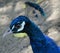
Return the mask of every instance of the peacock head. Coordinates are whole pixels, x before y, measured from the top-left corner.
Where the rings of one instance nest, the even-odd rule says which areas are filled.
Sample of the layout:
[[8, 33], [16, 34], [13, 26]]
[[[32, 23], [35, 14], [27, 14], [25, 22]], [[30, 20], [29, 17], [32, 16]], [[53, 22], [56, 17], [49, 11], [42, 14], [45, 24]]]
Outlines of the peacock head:
[[7, 30], [8, 31], [4, 33], [3, 37], [4, 37], [9, 34], [12, 33], [26, 33], [27, 31], [28, 26], [29, 28], [30, 22], [30, 21], [27, 17], [23, 16], [19, 16], [13, 20], [12, 21], [10, 25], [10, 28]]

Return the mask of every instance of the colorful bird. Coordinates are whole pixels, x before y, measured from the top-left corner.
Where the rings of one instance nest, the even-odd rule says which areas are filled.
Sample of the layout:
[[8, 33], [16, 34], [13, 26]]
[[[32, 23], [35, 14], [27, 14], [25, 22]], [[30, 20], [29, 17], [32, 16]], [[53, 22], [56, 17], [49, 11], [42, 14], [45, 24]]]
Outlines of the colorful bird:
[[60, 49], [59, 48], [52, 39], [47, 36], [39, 29], [37, 25], [33, 23], [30, 19], [27, 18], [29, 17], [23, 16], [19, 16], [13, 20], [10, 25], [10, 29], [7, 33], [11, 32], [14, 33], [27, 33], [30, 39], [30, 42], [32, 47], [33, 53], [60, 53]]
[[[38, 26], [27, 17], [25, 16], [20, 15], [22, 16], [19, 16], [13, 20], [12, 21], [10, 25], [9, 31], [8, 29], [5, 34], [2, 36], [4, 37], [9, 34], [12, 33], [16, 33], [14, 34], [21, 33], [26, 33], [28, 36], [30, 40], [31, 48], [32, 46], [33, 53], [60, 53], [60, 47], [57, 46], [55, 42], [41, 31], [39, 27], [38, 29]], [[38, 5], [34, 3], [28, 2], [24, 3], [26, 4], [36, 9], [36, 10], [40, 11], [40, 12], [44, 17], [45, 15], [45, 14], [42, 8]]]

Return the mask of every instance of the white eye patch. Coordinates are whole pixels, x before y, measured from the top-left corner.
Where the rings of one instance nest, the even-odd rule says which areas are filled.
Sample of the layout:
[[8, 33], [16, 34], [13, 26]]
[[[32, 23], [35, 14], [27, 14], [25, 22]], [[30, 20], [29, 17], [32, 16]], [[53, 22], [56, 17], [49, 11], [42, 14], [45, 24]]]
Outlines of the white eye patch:
[[16, 31], [18, 32], [23, 30], [25, 25], [25, 21], [23, 21], [21, 25], [21, 27]]
[[15, 26], [13, 24], [12, 30], [13, 30]]

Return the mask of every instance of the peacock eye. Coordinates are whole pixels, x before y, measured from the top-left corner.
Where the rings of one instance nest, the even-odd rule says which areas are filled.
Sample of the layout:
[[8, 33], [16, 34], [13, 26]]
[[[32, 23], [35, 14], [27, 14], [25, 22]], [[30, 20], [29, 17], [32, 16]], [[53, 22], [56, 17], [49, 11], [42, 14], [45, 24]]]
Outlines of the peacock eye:
[[14, 28], [20, 28], [22, 26], [18, 24], [14, 26], [16, 27]]

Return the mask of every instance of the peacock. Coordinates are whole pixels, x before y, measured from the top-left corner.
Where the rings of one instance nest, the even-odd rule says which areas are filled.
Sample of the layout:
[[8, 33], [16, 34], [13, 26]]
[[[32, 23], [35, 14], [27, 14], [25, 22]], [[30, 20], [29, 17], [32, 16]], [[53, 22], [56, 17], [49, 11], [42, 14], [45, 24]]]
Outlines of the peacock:
[[[21, 15], [17, 17], [18, 18], [13, 19], [11, 23], [10, 22], [9, 30], [5, 33], [8, 33], [8, 34], [11, 33], [16, 33], [14, 34], [21, 33], [27, 33], [30, 40], [31, 48], [32, 46], [33, 53], [60, 53], [60, 47], [57, 46], [55, 42], [41, 31], [39, 27], [26, 16]], [[5, 37], [6, 34], [4, 35]], [[33, 4], [33, 6], [34, 6], [34, 5]], [[36, 9], [37, 9], [37, 8], [36, 7]]]

